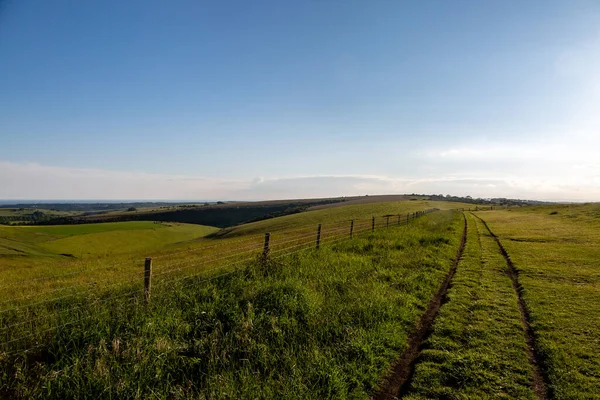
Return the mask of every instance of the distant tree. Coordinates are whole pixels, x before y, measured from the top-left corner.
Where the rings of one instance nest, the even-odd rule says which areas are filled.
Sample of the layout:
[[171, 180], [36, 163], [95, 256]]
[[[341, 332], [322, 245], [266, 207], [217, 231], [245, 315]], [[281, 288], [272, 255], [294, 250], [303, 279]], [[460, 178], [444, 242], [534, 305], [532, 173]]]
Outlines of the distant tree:
[[38, 221], [42, 220], [47, 219], [47, 215], [44, 213], [40, 211], [36, 211], [32, 213], [31, 217], [34, 221]]
[[126, 210], [129, 212], [133, 212], [138, 210], [134, 207], [130, 207]]

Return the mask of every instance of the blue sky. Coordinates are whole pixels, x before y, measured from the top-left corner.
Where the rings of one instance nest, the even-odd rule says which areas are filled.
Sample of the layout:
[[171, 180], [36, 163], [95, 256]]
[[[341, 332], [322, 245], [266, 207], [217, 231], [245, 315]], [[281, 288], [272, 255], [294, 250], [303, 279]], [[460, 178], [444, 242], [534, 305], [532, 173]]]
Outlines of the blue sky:
[[259, 199], [389, 193], [446, 193], [484, 197], [515, 197], [554, 200], [600, 200], [600, 33], [600, 1], [344, 1], [340, 0], [288, 1], [57, 1], [0, 0], [0, 199]]

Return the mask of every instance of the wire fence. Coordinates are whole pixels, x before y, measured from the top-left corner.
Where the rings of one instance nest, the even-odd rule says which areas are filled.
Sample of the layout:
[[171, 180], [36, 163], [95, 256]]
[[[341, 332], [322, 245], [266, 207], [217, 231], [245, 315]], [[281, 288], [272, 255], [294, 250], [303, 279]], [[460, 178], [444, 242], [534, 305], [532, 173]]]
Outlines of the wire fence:
[[[137, 304], [149, 304], [153, 296], [187, 279], [187, 284], [196, 284], [230, 274], [251, 263], [263, 263], [310, 249], [316, 249], [380, 229], [409, 224], [413, 220], [437, 209], [429, 209], [407, 214], [392, 214], [364, 219], [355, 219], [303, 226], [233, 239], [181, 251], [163, 254], [135, 262], [130, 261], [101, 266], [77, 269], [73, 271], [17, 281], [0, 286], [0, 309], [0, 355], [12, 356], [43, 348], [59, 330], [111, 312], [111, 303], [122, 305], [125, 300]], [[7, 292], [12, 293], [16, 290], [21, 294], [7, 298]]]

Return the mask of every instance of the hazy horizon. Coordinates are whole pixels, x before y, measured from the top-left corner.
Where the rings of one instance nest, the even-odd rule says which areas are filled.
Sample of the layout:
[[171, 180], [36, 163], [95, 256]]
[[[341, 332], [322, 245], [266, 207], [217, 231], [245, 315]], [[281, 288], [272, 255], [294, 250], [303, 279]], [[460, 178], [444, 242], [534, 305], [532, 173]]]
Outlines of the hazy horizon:
[[133, 1], [48, 2], [0, 0], [0, 178], [0, 199], [134, 199], [183, 201], [192, 198], [223, 200], [256, 200], [410, 193], [435, 193], [488, 198], [496, 197], [569, 202], [600, 201], [600, 17], [600, 2], [588, 0], [479, 2], [474, 0], [413, 2], [391, 1], [310, 1], [293, 3], [265, 0], [253, 2]]
[[[0, 199], [0, 205], [4, 206], [8, 205], [23, 204], [107, 204], [132, 203], [154, 203], [177, 204], [192, 204], [226, 202], [233, 203], [254, 202], [279, 201], [333, 199], [338, 198], [373, 197], [398, 196], [436, 196], [442, 194], [412, 193], [389, 193], [378, 195], [346, 196], [303, 198], [270, 198], [251, 200], [245, 199], [235, 200], [223, 198], [219, 199], [183, 199], [179, 200], [167, 199]], [[583, 202], [560, 200], [550, 201], [534, 199], [516, 198], [504, 198], [510, 200], [535, 201], [553, 203], [591, 203], [589, 202]], [[484, 200], [499, 199], [494, 197], [484, 197], [482, 198], [472, 197], [476, 200]], [[443, 194], [445, 196], [457, 197], [459, 198], [467, 196], [456, 196], [452, 194]]]

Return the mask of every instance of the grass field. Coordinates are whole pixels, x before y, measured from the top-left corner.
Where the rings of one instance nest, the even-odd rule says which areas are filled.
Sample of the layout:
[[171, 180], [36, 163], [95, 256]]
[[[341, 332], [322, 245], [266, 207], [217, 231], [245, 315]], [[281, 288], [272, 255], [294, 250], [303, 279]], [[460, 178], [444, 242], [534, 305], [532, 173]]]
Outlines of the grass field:
[[89, 299], [75, 312], [57, 316], [58, 320], [72, 322], [52, 334], [31, 338], [32, 342], [42, 342], [44, 350], [29, 356], [32, 364], [19, 356], [2, 358], [2, 395], [12, 398], [73, 398], [85, 393], [87, 397], [121, 398], [364, 398], [374, 391], [382, 376], [405, 343], [408, 331], [413, 327], [452, 261], [459, 241], [462, 219], [457, 213], [440, 212], [430, 214], [407, 225], [395, 226], [334, 244], [274, 259], [265, 265], [252, 263], [225, 276], [201, 283], [195, 277], [156, 288], [149, 309], [135, 301], [120, 299], [100, 301]]
[[[406, 214], [432, 207], [469, 208], [464, 204], [426, 201], [405, 201], [335, 206], [221, 230], [208, 227], [142, 222], [54, 227], [4, 227], [1, 245], [21, 246], [23, 253], [0, 255], [0, 272], [5, 279], [0, 286], [0, 337], [15, 346], [40, 346], [28, 355], [0, 353], [2, 372], [0, 398], [69, 398], [85, 392], [91, 397], [116, 398], [303, 398], [366, 398], [378, 393], [423, 316], [455, 256], [463, 221], [460, 213], [440, 210], [404, 224]], [[408, 399], [515, 398], [587, 399], [600, 398], [600, 307], [600, 205], [535, 206], [496, 211], [465, 212], [468, 224], [466, 247], [426, 339], [418, 344], [420, 354], [400, 395]], [[143, 256], [154, 256], [152, 302], [146, 308], [141, 301]], [[263, 265], [258, 259], [266, 231], [271, 232], [271, 261]], [[59, 252], [82, 247], [91, 249], [87, 255], [61, 256]], [[317, 223], [322, 224], [322, 248], [314, 251]], [[355, 238], [348, 239], [351, 219], [355, 219]], [[371, 234], [371, 218], [377, 215], [375, 232]], [[68, 275], [46, 279], [60, 271]]]
[[[142, 234], [137, 239], [142, 242], [147, 239], [142, 236], [153, 231], [166, 236], [174, 236], [174, 240], [163, 239], [164, 244], [174, 243], [178, 241], [205, 236], [216, 231], [216, 228], [185, 224], [159, 224], [149, 221], [140, 222], [118, 222], [98, 224], [40, 226], [0, 227], [0, 237], [7, 242], [18, 242], [23, 244], [40, 246], [39, 252], [47, 250], [48, 255], [64, 253], [78, 245], [71, 243], [76, 239], [83, 238], [88, 240], [87, 247], [103, 248], [105, 252], [111, 249], [118, 252], [127, 252], [130, 248], [130, 243], [122, 243], [121, 240], [127, 235], [133, 235]], [[117, 235], [113, 238], [107, 236], [95, 241], [96, 236], [104, 234]], [[9, 250], [0, 246], [0, 254], [8, 254]], [[147, 247], [156, 247], [157, 243], [149, 243]], [[84, 252], [92, 254], [89, 250]]]
[[393, 224], [396, 220], [398, 215], [404, 217], [409, 213], [432, 208], [444, 210], [473, 206], [468, 204], [462, 203], [422, 200], [413, 201], [377, 202], [370, 203], [345, 205], [343, 203], [337, 203], [325, 206], [320, 206], [311, 211], [282, 217], [271, 220], [260, 221], [222, 230], [219, 234], [223, 237], [233, 237], [267, 232], [275, 232], [307, 226], [315, 226], [319, 223], [328, 223], [354, 219], [368, 219], [374, 216], [394, 215], [390, 218]]
[[[26, 295], [30, 300], [56, 288], [73, 286], [77, 289], [82, 289], [81, 283], [91, 283], [125, 273], [133, 264], [132, 259], [142, 263], [147, 253], [158, 252], [163, 248], [198, 239], [215, 232], [217, 228], [188, 224], [165, 224], [142, 221], [143, 222], [131, 222], [56, 226], [22, 226], [16, 227], [0, 226], [0, 272], [2, 276], [2, 284], [0, 288], [0, 300], [19, 299]], [[39, 279], [43, 277], [70, 274], [61, 279]], [[117, 263], [123, 263], [122, 268], [108, 268]], [[15, 283], [32, 280], [30, 284]]]
[[[397, 202], [356, 205], [301, 213], [240, 226], [208, 239], [209, 234], [217, 233], [217, 229], [198, 225], [170, 223], [157, 224], [147, 221], [56, 226], [0, 227], [0, 268], [6, 288], [0, 288], [0, 301], [7, 299], [19, 299], [25, 296], [30, 300], [39, 295], [70, 286], [75, 290], [101, 289], [118, 285], [119, 279], [137, 278], [142, 271], [144, 258], [151, 255], [154, 259], [154, 268], [160, 279], [168, 279], [181, 271], [187, 273], [217, 267], [219, 263], [228, 264], [235, 261], [233, 255], [240, 253], [243, 258], [252, 257], [261, 250], [265, 231], [271, 232], [272, 250], [276, 253], [316, 235], [316, 225], [323, 222], [323, 239], [327, 240], [349, 228], [348, 221], [352, 218], [364, 218], [357, 230], [370, 226], [370, 216], [377, 216], [377, 227], [384, 223], [383, 215], [398, 213], [403, 217], [408, 213], [433, 207], [458, 208], [461, 203], [418, 201]], [[32, 284], [11, 285], [11, 283], [34, 279]], [[60, 279], [38, 279], [42, 277], [60, 275]]]
[[517, 210], [479, 213], [503, 244], [517, 269], [524, 299], [531, 315], [531, 324], [536, 337], [538, 348], [549, 385], [549, 396], [558, 399], [583, 399], [600, 398], [600, 264], [600, 204], [533, 207]]
[[493, 238], [488, 234], [480, 221], [468, 213], [468, 239], [463, 257], [460, 262], [445, 304], [441, 309], [430, 337], [425, 343], [420, 359], [416, 366], [412, 383], [408, 391], [408, 399], [459, 398], [535, 399], [534, 393], [531, 387], [532, 371], [527, 359], [526, 342], [521, 324], [517, 301], [510, 278], [506, 272], [506, 263]]
[[[433, 398], [524, 398], [587, 399], [600, 398], [600, 309], [600, 264], [600, 204], [539, 206], [501, 211], [477, 212], [479, 219], [469, 216], [469, 241], [448, 295], [447, 302], [441, 309], [430, 336], [424, 345], [408, 393], [410, 399]], [[527, 343], [526, 329], [520, 321], [518, 296], [522, 301], [532, 338], [531, 343]], [[496, 236], [508, 259], [503, 256], [492, 234]], [[540, 376], [536, 385], [533, 372], [537, 367]], [[517, 291], [510, 282], [514, 277], [517, 281]]]

